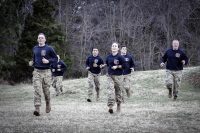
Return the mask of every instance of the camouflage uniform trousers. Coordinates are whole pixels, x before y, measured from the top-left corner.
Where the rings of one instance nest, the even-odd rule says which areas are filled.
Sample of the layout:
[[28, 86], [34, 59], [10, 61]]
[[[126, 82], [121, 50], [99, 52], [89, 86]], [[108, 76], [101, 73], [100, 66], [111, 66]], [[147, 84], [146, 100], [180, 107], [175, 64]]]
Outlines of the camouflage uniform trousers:
[[53, 76], [53, 79], [52, 86], [55, 88], [56, 94], [60, 94], [60, 92], [64, 91], [62, 90], [63, 88], [62, 89], [63, 85], [62, 86], [63, 76]]
[[122, 93], [124, 98], [125, 96], [126, 93], [129, 98], [130, 96], [131, 91], [130, 88], [130, 84], [131, 74], [126, 74], [128, 75], [123, 75], [123, 88]]
[[170, 89], [168, 90], [172, 89], [173, 95], [177, 95], [179, 87], [180, 87], [182, 76], [182, 70], [177, 71], [167, 70], [166, 71], [166, 81], [165, 79], [167, 89]]
[[45, 99], [46, 102], [50, 102], [50, 91], [49, 89], [51, 85], [51, 73], [50, 69], [43, 70], [35, 69], [34, 68], [33, 75], [33, 79], [34, 95], [34, 105], [37, 106], [41, 106], [41, 97], [42, 93], [41, 95], [42, 91], [43, 91]]
[[122, 79], [123, 81], [123, 76], [108, 75], [107, 77], [108, 77], [107, 81], [108, 85], [107, 84], [108, 96], [108, 101], [107, 105], [110, 107], [114, 106], [115, 102], [117, 102], [117, 104], [121, 104], [122, 100], [122, 94], [123, 84]]
[[88, 85], [89, 83], [88, 92], [88, 99], [91, 99], [93, 94], [93, 92], [94, 86], [97, 94], [97, 98], [98, 100], [99, 96], [100, 91], [99, 93], [100, 89], [100, 81], [99, 83], [100, 74], [96, 74], [92, 73], [89, 71], [88, 72]]

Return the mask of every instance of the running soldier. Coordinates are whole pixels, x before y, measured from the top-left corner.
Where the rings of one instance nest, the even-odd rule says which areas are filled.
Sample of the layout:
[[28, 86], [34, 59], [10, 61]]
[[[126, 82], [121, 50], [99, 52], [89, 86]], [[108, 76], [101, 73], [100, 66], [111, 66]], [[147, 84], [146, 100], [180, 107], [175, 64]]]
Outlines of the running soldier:
[[48, 113], [51, 111], [50, 96], [50, 91], [49, 89], [51, 85], [51, 75], [50, 64], [58, 61], [57, 55], [56, 54], [53, 48], [49, 46], [44, 42], [46, 42], [46, 38], [44, 34], [43, 33], [39, 33], [37, 41], [38, 41], [38, 45], [36, 45], [33, 49], [33, 61], [31, 61], [30, 60], [29, 65], [34, 67], [33, 76], [34, 97], [34, 101], [35, 111], [32, 113], [36, 116], [40, 116], [40, 112], [41, 100], [42, 90], [43, 92], [45, 97], [46, 105], [46, 113]]
[[101, 69], [104, 67], [104, 63], [102, 59], [99, 55], [99, 52], [97, 48], [93, 48], [92, 51], [92, 55], [89, 56], [86, 61], [86, 68], [88, 71], [88, 85], [89, 83], [88, 92], [88, 96], [87, 100], [88, 102], [92, 102], [93, 89], [95, 88], [96, 92], [96, 98], [97, 102], [99, 100], [100, 86], [99, 78], [101, 73]]
[[131, 72], [135, 71], [134, 70], [135, 65], [134, 64], [133, 57], [129, 54], [127, 52], [127, 48], [126, 46], [122, 46], [121, 49], [121, 55], [125, 58], [126, 66], [126, 67], [123, 71], [123, 80], [124, 86], [123, 86], [124, 88], [122, 92], [123, 92], [123, 97], [125, 96], [125, 92], [126, 92], [128, 99], [130, 96], [131, 92], [130, 88], [130, 84]]
[[62, 84], [64, 72], [65, 72], [67, 67], [65, 63], [61, 60], [60, 61], [60, 57], [61, 56], [57, 55], [58, 59], [58, 62], [54, 63], [51, 64], [51, 70], [53, 78], [53, 81], [52, 86], [55, 88], [56, 96], [60, 95], [63, 91], [63, 86]]
[[179, 41], [177, 40], [173, 40], [172, 44], [172, 48], [166, 51], [163, 57], [162, 58], [162, 63], [159, 65], [162, 67], [166, 64], [166, 86], [169, 91], [169, 95], [168, 93], [169, 98], [171, 98], [173, 93], [173, 97], [175, 101], [177, 98], [178, 91], [180, 86], [181, 82], [182, 75], [183, 65], [186, 65], [188, 63], [188, 59], [185, 53], [180, 49], [179, 48]]
[[117, 43], [113, 43], [111, 49], [112, 53], [111, 54], [107, 56], [106, 63], [106, 64], [108, 68], [107, 83], [108, 81], [108, 102], [107, 104], [109, 108], [109, 113], [113, 114], [113, 107], [115, 103], [116, 101], [117, 103], [117, 112], [120, 112], [121, 110], [122, 95], [123, 83], [122, 79], [123, 73], [123, 69], [127, 67], [126, 66], [124, 58], [118, 53], [119, 49], [119, 44]]

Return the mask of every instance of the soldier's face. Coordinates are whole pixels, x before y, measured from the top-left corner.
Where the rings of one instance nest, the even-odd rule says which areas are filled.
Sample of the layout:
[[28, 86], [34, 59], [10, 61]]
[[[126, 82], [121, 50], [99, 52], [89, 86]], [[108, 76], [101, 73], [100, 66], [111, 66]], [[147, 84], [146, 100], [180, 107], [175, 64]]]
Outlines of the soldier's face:
[[45, 44], [46, 40], [45, 36], [43, 35], [38, 35], [38, 39], [37, 40], [39, 44]]
[[119, 48], [117, 43], [113, 43], [111, 47], [111, 51], [114, 52], [118, 52]]
[[126, 47], [122, 47], [121, 50], [121, 54], [126, 55], [127, 51], [127, 48]]
[[179, 48], [179, 41], [177, 40], [173, 40], [172, 45], [173, 49], [176, 50]]
[[92, 53], [94, 57], [95, 56], [98, 56], [99, 52], [98, 49], [93, 49]]

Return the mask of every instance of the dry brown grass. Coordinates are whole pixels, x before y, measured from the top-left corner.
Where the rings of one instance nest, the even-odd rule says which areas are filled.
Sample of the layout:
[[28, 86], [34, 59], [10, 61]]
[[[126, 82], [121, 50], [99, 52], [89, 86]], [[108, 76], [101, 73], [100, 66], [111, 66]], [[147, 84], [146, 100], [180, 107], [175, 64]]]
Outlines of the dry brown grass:
[[[86, 103], [87, 89], [87, 79], [64, 80], [65, 91], [63, 95], [56, 97], [53, 95], [54, 91], [51, 87], [52, 97], [52, 110], [50, 114], [45, 114], [44, 102], [43, 100], [42, 113], [40, 117], [35, 117], [32, 115], [33, 107], [33, 89], [31, 85], [25, 84], [20, 84], [15, 86], [1, 85], [0, 88], [0, 132], [67, 132], [84, 133], [107, 132], [125, 132], [129, 133], [136, 132], [159, 132], [164, 133], [169, 132], [173, 133], [178, 132], [183, 133], [193, 132], [195, 133], [200, 131], [200, 88], [192, 86], [187, 79], [183, 79], [183, 83], [177, 101], [173, 101], [172, 99], [168, 99], [166, 90], [164, 84], [164, 70], [158, 70], [154, 71], [136, 72], [132, 75], [131, 85], [133, 93], [132, 97], [126, 100], [125, 104], [122, 105], [122, 112], [118, 114], [116, 113], [110, 115], [107, 111], [106, 100], [107, 102], [106, 79], [105, 75], [101, 77], [101, 100], [98, 102]], [[185, 69], [184, 74], [186, 76], [190, 73], [199, 70], [199, 66], [195, 68], [189, 68]]]

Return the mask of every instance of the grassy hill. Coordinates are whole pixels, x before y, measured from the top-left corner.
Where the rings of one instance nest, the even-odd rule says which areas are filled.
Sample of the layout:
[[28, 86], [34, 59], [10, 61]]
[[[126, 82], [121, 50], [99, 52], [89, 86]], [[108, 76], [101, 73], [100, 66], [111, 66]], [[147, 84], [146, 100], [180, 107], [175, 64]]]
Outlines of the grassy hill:
[[[54, 89], [51, 87], [52, 110], [50, 114], [45, 113], [44, 95], [40, 117], [36, 117], [32, 115], [34, 109], [33, 102], [33, 87], [29, 84], [21, 84], [13, 86], [7, 85], [0, 85], [0, 132], [67, 132], [71, 133], [74, 132], [78, 133], [113, 132], [121, 133], [122, 132], [130, 133], [135, 132], [159, 132], [163, 133], [170, 132], [174, 133], [177, 132], [184, 133], [200, 132], [200, 88], [192, 82], [191, 78], [194, 78], [195, 83], [199, 84], [200, 67], [194, 67], [190, 68], [185, 68], [183, 77], [182, 85], [179, 94], [178, 100], [174, 101], [168, 98], [166, 89], [164, 84], [165, 70], [145, 71], [140, 71], [132, 73], [131, 86], [133, 93], [130, 99], [126, 99], [125, 103], [122, 106], [122, 112], [120, 113], [109, 114], [107, 106], [106, 76], [101, 76], [101, 99], [97, 103], [94, 99], [92, 103], [86, 102], [88, 84], [86, 78], [80, 79], [66, 80], [63, 82], [64, 86], [64, 94], [58, 97], [54, 95]], [[196, 74], [196, 77], [192, 76]]]

